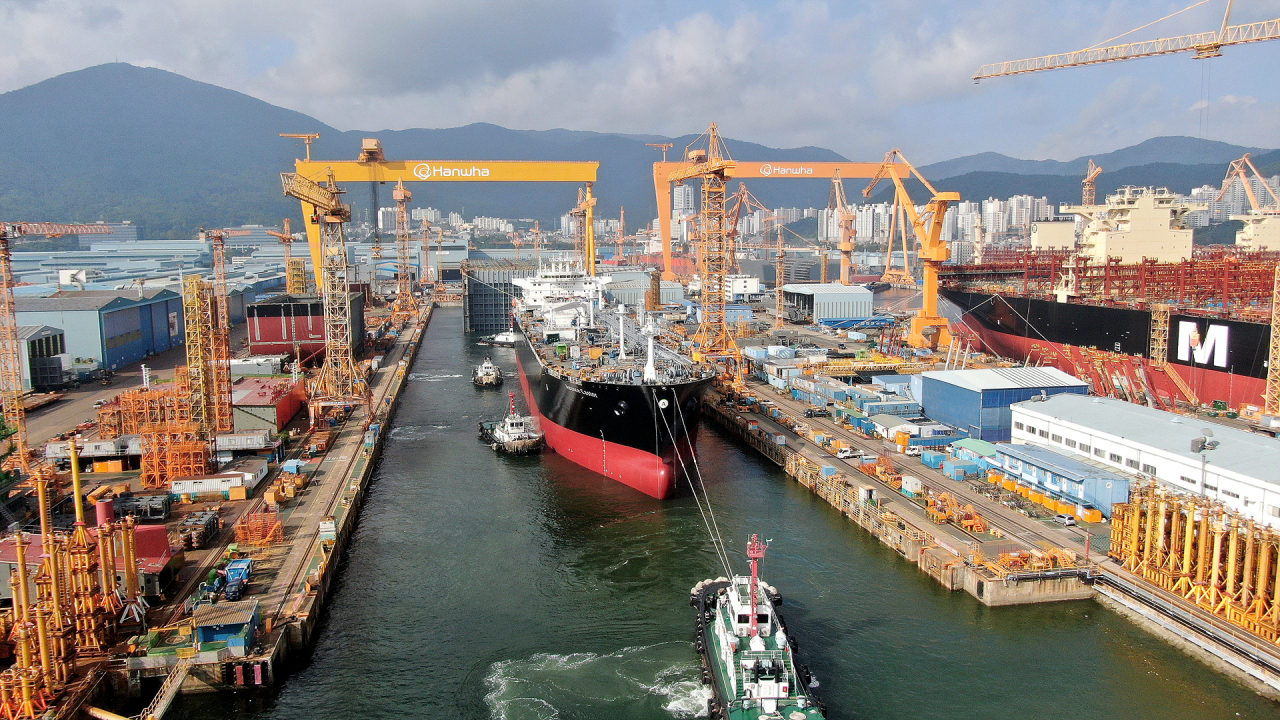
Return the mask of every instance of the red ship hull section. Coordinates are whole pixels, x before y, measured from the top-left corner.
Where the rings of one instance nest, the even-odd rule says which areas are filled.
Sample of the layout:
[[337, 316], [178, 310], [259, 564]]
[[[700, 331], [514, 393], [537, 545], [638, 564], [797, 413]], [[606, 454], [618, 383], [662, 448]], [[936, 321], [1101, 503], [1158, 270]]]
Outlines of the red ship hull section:
[[681, 439], [672, 450], [662, 456], [622, 444], [611, 442], [568, 429], [548, 419], [540, 410], [530, 387], [523, 363], [517, 353], [517, 362], [520, 366], [519, 376], [524, 396], [531, 411], [538, 419], [547, 447], [578, 465], [612, 479], [657, 499], [666, 499], [674, 493], [677, 480], [683, 476], [681, 458], [685, 464], [691, 462], [695, 431], [691, 430], [690, 436]]
[[[957, 329], [960, 335], [976, 335], [978, 341], [975, 345], [1000, 356], [1052, 365], [1065, 372], [1087, 379], [1093, 370], [1092, 363], [1079, 347], [999, 332], [975, 322]], [[1201, 402], [1224, 400], [1234, 409], [1246, 404], [1262, 407], [1266, 383], [1264, 379], [1206, 368], [1172, 364], [1167, 365], [1169, 372], [1176, 372], [1197, 395]], [[1158, 395], [1168, 398], [1181, 398], [1183, 394], [1163, 370], [1156, 368], [1148, 358], [1140, 358], [1142, 365], [1146, 371], [1142, 380], [1149, 383]], [[1135, 373], [1128, 373], [1127, 378], [1139, 379]]]

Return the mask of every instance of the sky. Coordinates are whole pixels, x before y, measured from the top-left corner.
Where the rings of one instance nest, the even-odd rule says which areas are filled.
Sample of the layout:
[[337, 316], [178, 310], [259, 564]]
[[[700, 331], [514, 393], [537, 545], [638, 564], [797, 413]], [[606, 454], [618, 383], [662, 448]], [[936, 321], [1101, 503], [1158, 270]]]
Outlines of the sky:
[[[1065, 159], [1118, 149], [1158, 135], [1184, 135], [1268, 148], [1280, 147], [1279, 41], [1227, 48], [1222, 58], [1194, 61], [1189, 53], [975, 82], [970, 78], [981, 64], [1089, 48], [1184, 8], [1198, 0], [990, 0], [835, 2], [788, 0], [776, 2], [481, 0], [307, 0], [0, 0], [0, 26], [5, 27], [5, 50], [0, 56], [0, 93], [17, 89], [65, 72], [112, 61], [158, 67], [311, 115], [338, 129], [375, 131], [488, 122], [516, 129], [567, 129], [676, 136], [700, 132], [713, 120], [727, 137], [779, 147], [822, 146], [855, 160], [877, 160], [897, 146], [917, 165], [989, 150], [1024, 159]], [[1143, 40], [1218, 29], [1227, 0], [1209, 1], [1115, 42]], [[1280, 18], [1280, 0], [1237, 0], [1232, 24]]]

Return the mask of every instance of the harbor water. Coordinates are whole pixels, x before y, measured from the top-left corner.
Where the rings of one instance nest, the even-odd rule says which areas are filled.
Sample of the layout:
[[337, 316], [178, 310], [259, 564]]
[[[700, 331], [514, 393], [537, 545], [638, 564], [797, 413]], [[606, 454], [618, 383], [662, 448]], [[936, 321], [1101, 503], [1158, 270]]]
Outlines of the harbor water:
[[[271, 695], [249, 692], [181, 696], [169, 716], [194, 719], [365, 720], [412, 718], [687, 718], [706, 714], [706, 699], [693, 646], [693, 613], [687, 603], [689, 588], [701, 579], [722, 575], [697, 506], [688, 492], [663, 503], [588, 472], [556, 456], [499, 456], [477, 440], [476, 422], [501, 417], [518, 384], [512, 350], [475, 346], [463, 335], [460, 309], [437, 309], [419, 355], [313, 654]], [[964, 593], [949, 593], [771, 465], [704, 424], [698, 442], [701, 474], [740, 573], [747, 568], [743, 548], [750, 532], [772, 541], [761, 575], [784, 595], [784, 615], [833, 718], [937, 720], [1280, 718], [1280, 709], [1092, 601], [989, 609]], [[469, 373], [489, 354], [509, 378], [501, 391], [475, 389]]]

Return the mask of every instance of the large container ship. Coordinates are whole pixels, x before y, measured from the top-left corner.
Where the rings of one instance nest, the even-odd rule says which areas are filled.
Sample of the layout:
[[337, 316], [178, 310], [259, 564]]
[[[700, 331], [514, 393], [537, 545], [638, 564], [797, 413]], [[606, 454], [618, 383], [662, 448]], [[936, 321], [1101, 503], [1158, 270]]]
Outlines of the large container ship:
[[693, 361], [660, 342], [657, 325], [602, 306], [602, 286], [610, 281], [609, 276], [587, 276], [580, 263], [557, 263], [540, 267], [536, 276], [514, 280], [522, 295], [515, 301], [514, 328], [521, 338], [515, 343], [521, 385], [528, 405], [540, 424], [547, 447], [581, 466], [661, 500], [670, 496], [692, 460], [700, 411], [700, 395], [715, 377], [714, 367]]

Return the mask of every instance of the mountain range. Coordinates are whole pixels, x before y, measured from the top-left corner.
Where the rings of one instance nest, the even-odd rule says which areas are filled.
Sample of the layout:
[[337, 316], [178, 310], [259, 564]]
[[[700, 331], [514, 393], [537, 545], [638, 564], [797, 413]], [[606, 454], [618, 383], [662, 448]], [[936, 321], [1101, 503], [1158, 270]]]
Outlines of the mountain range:
[[[339, 131], [314, 118], [229, 90], [158, 69], [111, 63], [61, 75], [0, 96], [0, 193], [0, 218], [18, 221], [135, 221], [146, 238], [189, 238], [197, 228], [256, 223], [274, 225], [288, 215], [300, 220], [299, 204], [282, 196], [278, 177], [303, 153], [302, 142], [279, 137], [280, 132], [321, 134], [311, 149], [315, 158], [355, 158], [363, 137], [379, 137], [389, 158], [456, 160], [600, 160], [597, 217], [616, 217], [620, 205], [628, 208], [630, 230], [656, 215], [651, 164], [661, 156], [645, 143], [671, 142], [678, 152], [697, 136], [667, 137], [563, 130], [527, 131], [480, 123], [445, 129]], [[1122, 185], [1158, 185], [1184, 193], [1199, 185], [1220, 183], [1229, 161], [1251, 151], [1263, 172], [1280, 172], [1280, 152], [1183, 137], [1159, 137], [1117, 151], [1091, 156], [1106, 170], [1098, 181], [1099, 195]], [[992, 152], [925, 165], [920, 169], [939, 190], [958, 190], [966, 200], [1027, 194], [1048, 196], [1053, 203], [1078, 201], [1087, 156], [1069, 161], [1015, 159]], [[414, 205], [478, 215], [540, 219], [546, 227], [576, 202], [576, 187], [564, 184], [436, 184], [415, 187]], [[750, 190], [769, 207], [825, 207], [829, 192], [828, 180], [752, 180]], [[814, 147], [780, 149], [729, 139], [725, 143], [736, 159], [768, 161], [834, 161], [846, 159], [831, 150]], [[372, 188], [346, 187], [357, 212], [371, 204]], [[860, 196], [861, 182], [850, 180], [846, 188], [851, 199]], [[380, 190], [380, 204], [390, 205], [389, 190]], [[882, 185], [876, 199], [888, 198], [889, 186]]]

